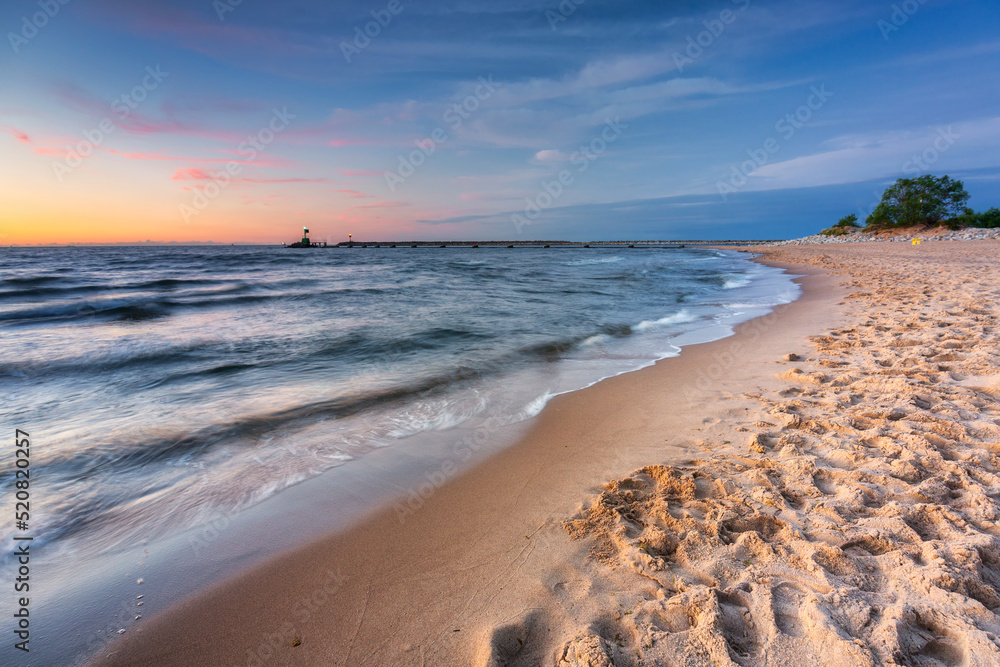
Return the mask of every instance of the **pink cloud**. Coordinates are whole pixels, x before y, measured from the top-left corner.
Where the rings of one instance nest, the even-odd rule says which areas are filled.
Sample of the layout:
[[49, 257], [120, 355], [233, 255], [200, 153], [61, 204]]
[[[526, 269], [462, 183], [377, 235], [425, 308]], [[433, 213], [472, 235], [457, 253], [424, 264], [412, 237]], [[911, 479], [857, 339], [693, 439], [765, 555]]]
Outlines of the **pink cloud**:
[[[287, 167], [295, 163], [276, 157], [268, 157], [264, 158], [258, 157], [253, 160], [230, 158], [209, 158], [185, 156], [175, 156], [152, 152], [129, 152], [107, 149], [108, 152], [130, 160], [151, 161], [180, 161], [202, 163], [233, 163], [266, 167]], [[243, 154], [232, 152], [237, 155]]]
[[408, 207], [412, 205], [408, 202], [390, 201], [380, 202], [371, 204], [359, 205], [351, 207], [351, 209], [372, 209], [389, 208]]
[[[236, 182], [262, 184], [328, 183], [330, 180], [323, 178], [298, 178], [294, 177], [284, 178], [259, 178], [244, 177], [240, 178], [233, 178], [231, 182]], [[214, 176], [198, 168], [185, 168], [183, 169], [177, 169], [172, 176], [172, 180], [215, 180]]]
[[31, 147], [31, 151], [38, 155], [64, 157], [69, 153], [67, 146], [79, 142], [81, 138], [66, 135], [46, 136], [31, 138], [24, 132], [9, 126], [0, 126], [0, 130], [5, 131], [21, 143]]
[[67, 156], [68, 152], [65, 148], [53, 147], [35, 147], [33, 150], [34, 153], [40, 155], [53, 155], [63, 157]]
[[333, 191], [335, 192], [345, 194], [352, 198], [368, 198], [374, 196], [369, 194], [355, 190], [351, 189], [339, 189]]
[[269, 179], [247, 178], [234, 179], [234, 180], [243, 182], [265, 184], [288, 183], [328, 183], [330, 180], [323, 178], [275, 178]]
[[185, 169], [177, 169], [172, 177], [172, 180], [210, 180], [212, 177], [200, 169], [192, 168]]
[[234, 144], [244, 140], [246, 136], [224, 129], [213, 128], [177, 118], [175, 105], [166, 101], [161, 106], [162, 118], [155, 118], [144, 111], [152, 102], [143, 103], [143, 111], [131, 108], [126, 105], [112, 103], [99, 99], [83, 88], [73, 83], [61, 83], [55, 87], [55, 94], [68, 107], [86, 114], [96, 119], [108, 118], [117, 126], [129, 133], [145, 135], [163, 134], [189, 136]]
[[32, 142], [28, 135], [20, 131], [15, 128], [7, 126], [4, 126], [1, 128], [13, 136], [19, 141], [26, 144], [32, 144]]
[[[61, 83], [55, 87], [54, 93], [67, 107], [85, 114], [95, 120], [108, 118], [118, 127], [129, 133], [141, 135], [166, 135], [187, 136], [235, 145], [247, 139], [247, 134], [186, 119], [177, 114], [185, 109], [168, 99], [158, 106], [158, 113], [150, 113], [153, 102], [147, 101], [135, 109], [101, 100], [85, 89], [73, 83]], [[275, 139], [287, 143], [307, 143], [311, 145], [321, 141], [333, 147], [364, 146], [399, 146], [409, 144], [405, 138], [391, 138], [380, 132], [368, 137], [361, 136], [360, 131], [369, 124], [371, 114], [341, 110], [320, 124], [298, 124], [283, 131]], [[237, 110], [249, 109], [245, 100], [233, 99], [228, 102]], [[226, 100], [215, 99], [212, 103], [213, 108], [224, 108]], [[205, 109], [189, 109], [201, 115], [194, 116], [200, 121]], [[248, 121], [264, 124], [268, 119], [262, 115], [257, 121]], [[372, 114], [381, 113], [377, 108]]]

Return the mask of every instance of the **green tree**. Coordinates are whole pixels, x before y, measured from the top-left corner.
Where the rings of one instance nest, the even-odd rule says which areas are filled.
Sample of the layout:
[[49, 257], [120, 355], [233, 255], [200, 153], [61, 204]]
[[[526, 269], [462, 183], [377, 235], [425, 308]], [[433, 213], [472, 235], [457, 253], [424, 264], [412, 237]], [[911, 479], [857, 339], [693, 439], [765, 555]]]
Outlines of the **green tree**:
[[969, 198], [962, 182], [945, 176], [937, 178], [927, 174], [913, 179], [900, 179], [883, 193], [882, 200], [866, 220], [867, 229], [876, 230], [880, 229], [909, 227], [921, 224], [936, 224], [961, 215]]

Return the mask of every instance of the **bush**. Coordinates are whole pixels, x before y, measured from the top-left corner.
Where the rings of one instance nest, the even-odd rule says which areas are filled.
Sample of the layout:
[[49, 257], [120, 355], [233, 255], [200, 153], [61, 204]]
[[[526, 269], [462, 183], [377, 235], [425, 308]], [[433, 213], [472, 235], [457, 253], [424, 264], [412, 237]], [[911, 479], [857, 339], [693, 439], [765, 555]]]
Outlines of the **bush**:
[[846, 235], [851, 231], [860, 227], [857, 223], [858, 218], [856, 214], [849, 214], [840, 220], [832, 227], [822, 231], [820, 234], [826, 236], [842, 236]]
[[949, 220], [945, 223], [950, 229], [959, 229], [964, 227], [987, 228], [995, 228], [1000, 227], [1000, 209], [994, 207], [984, 212], [976, 213], [970, 208], [966, 208], [963, 213]]
[[982, 213], [978, 214], [977, 227], [990, 228], [996, 228], [1000, 227], [1000, 208], [993, 207]]

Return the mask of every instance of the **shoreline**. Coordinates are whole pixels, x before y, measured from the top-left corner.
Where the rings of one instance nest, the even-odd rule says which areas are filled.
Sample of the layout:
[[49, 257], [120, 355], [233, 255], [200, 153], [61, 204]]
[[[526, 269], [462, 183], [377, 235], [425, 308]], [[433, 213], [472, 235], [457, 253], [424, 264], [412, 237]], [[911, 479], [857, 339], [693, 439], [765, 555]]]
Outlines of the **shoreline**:
[[[691, 401], [691, 391], [716, 359], [725, 358], [741, 368], [725, 385], [750, 380], [775, 361], [765, 350], [776, 345], [801, 347], [805, 337], [824, 324], [839, 291], [821, 271], [796, 279], [804, 291], [797, 301], [774, 308], [772, 314], [737, 325], [734, 336], [685, 348], [683, 353], [647, 368], [608, 379], [586, 389], [553, 398], [529, 433], [516, 445], [498, 453], [440, 487], [421, 507], [403, 518], [387, 507], [346, 532], [320, 539], [220, 583], [155, 616], [100, 652], [97, 664], [203, 664], [220, 663], [298, 664], [334, 660], [334, 664], [418, 664], [425, 658], [468, 663], [483, 644], [482, 634], [536, 599], [558, 608], [555, 590], [509, 593], [534, 581], [552, 564], [579, 561], [579, 546], [569, 541], [558, 521], [579, 510], [581, 502], [609, 478], [626, 474], [652, 461], [683, 460], [699, 453], [695, 447], [664, 443], [651, 435], [673, 431], [680, 437], [704, 427], [705, 415]], [[417, 608], [424, 617], [418, 627], [399, 627]], [[606, 442], [627, 438], [627, 450], [607, 451]], [[493, 599], [487, 606], [479, 597], [488, 592]], [[677, 413], [678, 398], [690, 405]], [[706, 384], [718, 392], [715, 379]]]

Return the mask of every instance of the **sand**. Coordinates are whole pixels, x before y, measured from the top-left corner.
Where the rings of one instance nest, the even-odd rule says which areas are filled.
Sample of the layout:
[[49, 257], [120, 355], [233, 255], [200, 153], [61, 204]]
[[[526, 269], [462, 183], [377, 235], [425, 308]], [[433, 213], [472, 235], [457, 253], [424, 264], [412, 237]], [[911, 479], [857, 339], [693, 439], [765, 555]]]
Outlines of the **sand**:
[[1000, 242], [775, 247], [768, 261], [795, 264], [805, 291], [802, 299], [740, 327], [731, 339], [685, 348], [681, 356], [552, 401], [524, 440], [436, 490], [412, 513], [388, 506], [351, 530], [305, 546], [208, 590], [131, 631], [96, 657], [99, 664], [436, 665], [733, 665], [1000, 664], [1000, 529], [997, 525], [1000, 490], [1000, 356], [997, 344]]

